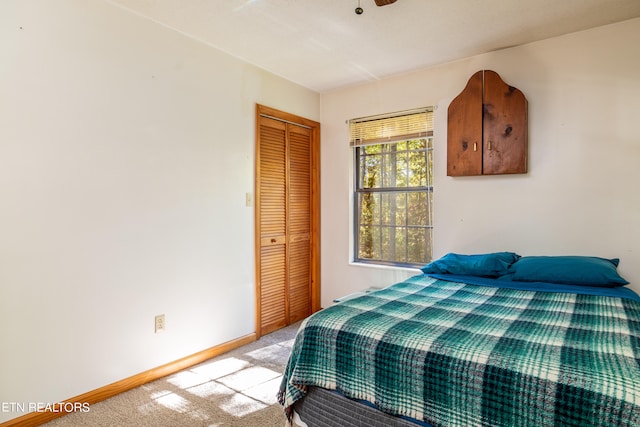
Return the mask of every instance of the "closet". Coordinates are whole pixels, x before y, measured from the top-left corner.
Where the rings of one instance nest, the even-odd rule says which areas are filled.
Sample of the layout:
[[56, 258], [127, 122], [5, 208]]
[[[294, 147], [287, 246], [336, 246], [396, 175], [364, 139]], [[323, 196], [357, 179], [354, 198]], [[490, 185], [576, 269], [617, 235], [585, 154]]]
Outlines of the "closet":
[[256, 330], [258, 337], [301, 320], [319, 308], [319, 123], [267, 107], [258, 105], [257, 109], [255, 222], [256, 226]]

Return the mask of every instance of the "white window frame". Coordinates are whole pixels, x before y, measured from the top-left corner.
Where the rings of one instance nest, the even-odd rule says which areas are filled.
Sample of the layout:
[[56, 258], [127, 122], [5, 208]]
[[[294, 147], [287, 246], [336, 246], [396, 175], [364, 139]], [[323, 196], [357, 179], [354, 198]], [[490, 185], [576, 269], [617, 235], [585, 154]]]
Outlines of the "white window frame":
[[[354, 119], [349, 121], [354, 160], [352, 217], [353, 221], [353, 236], [352, 259], [354, 263], [385, 265], [399, 267], [419, 267], [432, 260], [433, 247], [433, 107], [419, 109], [389, 114]], [[374, 152], [373, 157], [396, 159], [396, 154], [419, 156], [424, 152], [426, 169], [420, 185], [408, 186], [410, 170], [408, 159], [404, 182], [408, 185], [389, 186], [382, 177], [372, 187], [364, 184], [360, 162], [369, 157], [367, 150]], [[380, 213], [377, 220], [362, 224], [360, 215], [363, 197], [375, 200], [374, 204]], [[395, 208], [393, 213], [394, 219], [383, 220], [383, 206], [386, 201], [395, 200], [390, 206], [398, 201], [402, 204], [400, 195], [404, 195], [405, 204], [404, 208], [405, 222], [397, 221], [402, 215], [402, 209], [398, 217]], [[422, 222], [418, 224], [409, 219], [409, 199], [415, 204], [420, 196], [426, 208], [426, 212], [421, 213]], [[361, 232], [368, 227], [371, 234], [366, 236], [367, 248], [361, 251], [362, 245]], [[403, 148], [399, 153], [391, 152], [393, 146]], [[424, 147], [416, 149], [417, 141], [424, 141]], [[395, 181], [397, 170], [393, 169], [391, 181]], [[396, 241], [395, 246], [388, 243], [390, 239]], [[398, 253], [398, 249], [404, 249], [404, 256]], [[413, 255], [408, 257], [410, 246]], [[384, 211], [389, 219], [391, 213]], [[378, 153], [378, 149], [387, 150]], [[378, 247], [371, 251], [373, 245]], [[376, 240], [373, 244], [369, 240]]]

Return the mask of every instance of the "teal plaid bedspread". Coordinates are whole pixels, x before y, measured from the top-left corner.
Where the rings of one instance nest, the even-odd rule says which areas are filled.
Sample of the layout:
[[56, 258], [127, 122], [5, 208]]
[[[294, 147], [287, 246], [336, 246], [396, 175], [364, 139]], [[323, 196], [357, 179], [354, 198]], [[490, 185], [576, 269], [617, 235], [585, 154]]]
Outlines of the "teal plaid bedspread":
[[304, 396], [307, 385], [339, 390], [348, 397], [371, 402], [384, 412], [406, 416], [440, 426], [640, 426], [640, 302], [625, 299], [599, 296], [527, 291], [460, 284], [417, 275], [406, 281], [352, 300], [346, 301], [316, 313], [304, 321], [297, 336], [277, 398], [290, 414], [291, 404]]

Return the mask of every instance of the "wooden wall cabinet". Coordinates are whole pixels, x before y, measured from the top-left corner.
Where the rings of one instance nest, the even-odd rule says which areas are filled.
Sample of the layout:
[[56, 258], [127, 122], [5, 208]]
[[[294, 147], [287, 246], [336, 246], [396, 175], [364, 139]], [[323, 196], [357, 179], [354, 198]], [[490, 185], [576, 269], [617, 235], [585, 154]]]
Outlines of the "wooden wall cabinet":
[[465, 88], [450, 104], [448, 114], [447, 176], [460, 176], [526, 173], [528, 145], [527, 100], [521, 91], [505, 83], [496, 72], [489, 70], [481, 70], [474, 74], [469, 80]]

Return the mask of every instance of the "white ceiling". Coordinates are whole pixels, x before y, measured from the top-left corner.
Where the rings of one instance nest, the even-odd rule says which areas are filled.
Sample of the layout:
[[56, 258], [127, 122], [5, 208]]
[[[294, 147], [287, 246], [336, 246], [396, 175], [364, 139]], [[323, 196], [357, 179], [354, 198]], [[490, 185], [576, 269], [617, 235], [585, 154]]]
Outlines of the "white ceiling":
[[[393, 4], [377, 8], [373, 0], [108, 0], [113, 3], [308, 88], [321, 92], [344, 86], [370, 81], [475, 55], [624, 20], [640, 17], [640, 0], [399, 0]], [[357, 16], [354, 11], [359, 2], [365, 12]]]

